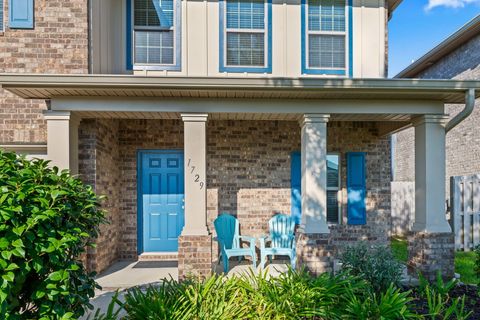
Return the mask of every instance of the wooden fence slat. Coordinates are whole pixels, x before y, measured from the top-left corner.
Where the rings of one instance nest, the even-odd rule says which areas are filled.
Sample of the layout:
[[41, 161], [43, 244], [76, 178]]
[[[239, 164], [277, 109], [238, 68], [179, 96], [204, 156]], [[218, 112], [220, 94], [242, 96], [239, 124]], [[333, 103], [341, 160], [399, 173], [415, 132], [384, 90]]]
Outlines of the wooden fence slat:
[[472, 203], [473, 198], [472, 181], [471, 176], [464, 178], [464, 226], [463, 230], [464, 236], [464, 251], [470, 251], [471, 247], [471, 218], [473, 210]]
[[480, 243], [480, 175], [477, 174], [472, 176], [473, 188], [472, 193], [473, 191], [473, 209], [472, 207], [473, 213], [473, 248], [477, 247]]
[[461, 203], [461, 190], [460, 186], [461, 182], [461, 177], [455, 176], [457, 177], [451, 177], [450, 182], [451, 182], [450, 186], [451, 192], [450, 194], [451, 198], [451, 217], [455, 238], [455, 246], [456, 250], [460, 250], [463, 248], [462, 237], [462, 228]]

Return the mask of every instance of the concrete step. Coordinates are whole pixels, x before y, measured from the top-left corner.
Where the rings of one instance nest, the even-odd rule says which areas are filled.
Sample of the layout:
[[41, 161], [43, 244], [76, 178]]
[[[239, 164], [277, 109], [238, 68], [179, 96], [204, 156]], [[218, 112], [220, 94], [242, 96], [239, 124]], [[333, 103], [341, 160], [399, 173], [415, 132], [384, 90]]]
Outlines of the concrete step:
[[149, 252], [147, 253], [142, 253], [142, 254], [138, 256], [138, 261], [177, 261], [178, 259], [178, 253], [174, 252]]

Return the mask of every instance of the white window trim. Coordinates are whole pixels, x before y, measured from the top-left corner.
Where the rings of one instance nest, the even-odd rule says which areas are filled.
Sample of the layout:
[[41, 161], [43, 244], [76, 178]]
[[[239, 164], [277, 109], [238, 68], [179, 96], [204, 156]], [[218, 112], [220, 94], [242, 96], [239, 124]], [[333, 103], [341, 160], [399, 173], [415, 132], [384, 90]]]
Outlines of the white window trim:
[[[268, 9], [268, 1], [264, 0], [264, 29], [256, 29], [234, 28], [227, 28], [227, 4], [229, 0], [225, 0], [225, 5], [223, 15], [224, 22], [223, 39], [223, 55], [224, 67], [229, 68], [268, 68], [268, 38], [269, 32]], [[227, 32], [238, 33], [255, 33], [264, 34], [264, 65], [234, 65], [228, 64], [227, 55]]]
[[[350, 67], [348, 58], [350, 49], [349, 44], [349, 40], [348, 38], [350, 33], [349, 18], [350, 13], [349, 10], [349, 4], [348, 0], [345, 0], [345, 31], [318, 31], [320, 30], [310, 31], [309, 28], [309, 1], [307, 0], [305, 2], [305, 49], [305, 63], [306, 69], [317, 70], [338, 70], [345, 71], [346, 75]], [[309, 66], [309, 40], [311, 35], [340, 35], [344, 36], [345, 42], [345, 68], [314, 67]]]
[[[132, 58], [131, 58], [134, 69], [139, 66], [155, 66], [160, 67], [165, 66], [172, 67], [177, 65], [177, 56], [176, 52], [177, 48], [177, 41], [178, 41], [176, 33], [177, 13], [177, 6], [175, 2], [179, 0], [173, 0], [173, 26], [168, 28], [159, 26], [135, 26], [135, 0], [130, 0], [131, 2], [132, 40], [131, 38], [132, 48]], [[136, 55], [136, 42], [135, 31], [173, 31], [173, 63], [169, 64], [153, 63], [136, 63], [135, 59]]]

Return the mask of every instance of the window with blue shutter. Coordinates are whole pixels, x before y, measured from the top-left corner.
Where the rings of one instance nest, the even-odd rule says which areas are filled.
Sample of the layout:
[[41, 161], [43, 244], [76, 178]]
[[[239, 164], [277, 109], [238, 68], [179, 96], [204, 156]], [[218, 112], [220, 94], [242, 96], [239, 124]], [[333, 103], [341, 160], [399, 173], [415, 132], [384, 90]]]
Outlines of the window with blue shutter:
[[34, 0], [9, 0], [9, 27], [13, 29], [17, 28], [18, 29], [34, 29]]
[[259, 0], [220, 0], [220, 72], [271, 72], [271, 1]]
[[134, 53], [127, 53], [127, 63], [130, 68], [146, 70], [180, 70], [180, 0], [126, 0], [132, 2], [127, 5], [127, 13], [130, 20], [127, 24], [129, 29], [129, 37], [127, 40], [128, 50], [132, 50]]
[[347, 202], [348, 224], [353, 225], [362, 225], [366, 224], [366, 178], [365, 157], [365, 153], [361, 152], [351, 152], [347, 154]]
[[351, 47], [351, 0], [302, 0], [302, 73], [309, 74], [347, 75], [351, 69]]
[[301, 160], [301, 152], [293, 152], [291, 155], [291, 215], [295, 218], [295, 222], [300, 225], [301, 219]]
[[[340, 204], [338, 200], [338, 196], [340, 188], [340, 163], [338, 154], [328, 154], [327, 159], [327, 222], [333, 224], [339, 223], [340, 211]], [[294, 217], [297, 224], [301, 222], [301, 152], [293, 152], [291, 156], [291, 215]]]

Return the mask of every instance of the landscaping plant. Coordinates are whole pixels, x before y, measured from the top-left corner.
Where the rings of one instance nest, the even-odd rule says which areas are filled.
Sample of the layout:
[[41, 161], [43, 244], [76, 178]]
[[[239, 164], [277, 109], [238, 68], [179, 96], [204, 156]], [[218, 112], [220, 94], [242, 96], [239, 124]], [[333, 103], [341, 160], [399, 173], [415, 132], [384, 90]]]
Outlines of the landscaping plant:
[[480, 245], [478, 245], [475, 249], [475, 271], [478, 279], [480, 279]]
[[92, 274], [88, 273], [79, 258], [87, 246], [92, 246], [94, 240], [98, 235], [100, 224], [105, 222], [104, 212], [100, 208], [100, 199], [95, 194], [91, 187], [85, 185], [77, 178], [72, 176], [66, 171], [59, 172], [58, 168], [50, 168], [47, 161], [37, 160], [30, 161], [13, 153], [0, 151], [0, 272], [3, 281], [0, 290], [0, 319], [78, 319], [89, 305], [89, 298], [93, 297], [96, 285]]
[[359, 277], [367, 281], [375, 293], [385, 292], [389, 288], [391, 284], [398, 286], [401, 279], [402, 271], [402, 264], [395, 259], [390, 248], [387, 246], [375, 246], [369, 247], [366, 243], [360, 242], [360, 243], [346, 248], [341, 257], [343, 265], [342, 267], [351, 274]]

